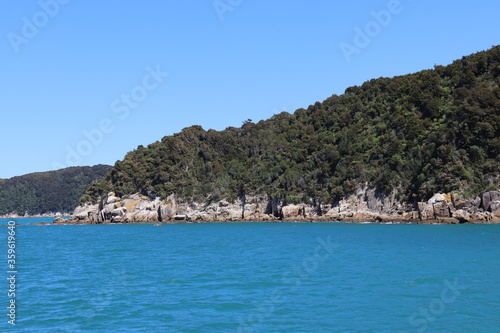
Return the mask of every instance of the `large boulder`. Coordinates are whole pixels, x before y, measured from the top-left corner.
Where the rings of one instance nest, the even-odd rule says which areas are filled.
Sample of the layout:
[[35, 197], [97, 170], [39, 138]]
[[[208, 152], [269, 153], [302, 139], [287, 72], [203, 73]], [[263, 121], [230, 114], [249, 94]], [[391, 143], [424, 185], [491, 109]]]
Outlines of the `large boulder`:
[[402, 219], [404, 220], [417, 221], [419, 218], [419, 212], [415, 211], [407, 211], [409, 212], [404, 212], [402, 215]]
[[174, 195], [173, 194], [166, 198], [168, 199], [162, 201], [159, 206], [158, 209], [158, 218], [159, 222], [172, 220], [177, 213], [177, 209], [178, 209], [176, 200]]
[[430, 199], [428, 200], [428, 204], [432, 204], [432, 205], [436, 203], [443, 202], [447, 202], [446, 197], [444, 194], [438, 193], [437, 194], [433, 194], [435, 195]]
[[493, 215], [499, 218], [500, 218], [500, 200], [497, 200], [490, 203], [490, 210]]
[[111, 211], [111, 216], [114, 217], [124, 217], [126, 215], [127, 211], [128, 210], [124, 207], [119, 207], [121, 208], [117, 208]]
[[127, 214], [125, 218], [124, 217], [124, 222], [158, 222], [158, 215], [157, 211], [145, 210], [137, 210], [137, 211]]
[[227, 210], [229, 217], [230, 220], [234, 221], [241, 220], [242, 218], [243, 211], [241, 207], [239, 206], [234, 206], [232, 207], [231, 207]]
[[421, 220], [429, 220], [446, 218], [450, 218], [452, 212], [456, 209], [451, 202], [451, 196], [449, 195], [438, 193], [428, 200], [427, 203], [423, 202], [418, 202], [418, 208]]
[[103, 210], [106, 212], [110, 213], [117, 208], [118, 208], [116, 204], [114, 203], [110, 203], [112, 204], [108, 204], [104, 206]]
[[112, 218], [110, 222], [113, 223], [124, 223], [125, 221], [125, 219], [121, 216], [116, 216]]
[[482, 194], [481, 200], [482, 198], [482, 207], [484, 211], [490, 211], [491, 213], [491, 203], [496, 201], [500, 201], [500, 192], [498, 191], [490, 191]]
[[441, 202], [434, 203], [433, 206], [434, 214], [435, 218], [446, 218], [450, 217], [450, 210], [448, 205], [446, 201], [439, 201]]
[[304, 211], [303, 207], [299, 205], [289, 205], [282, 207], [282, 210], [283, 218], [288, 219], [300, 218], [303, 217]]
[[454, 199], [453, 203], [453, 207], [458, 210], [464, 210], [468, 212], [470, 214], [477, 212], [480, 208], [481, 204], [482, 201], [480, 197], [478, 197], [471, 199], [465, 199], [461, 196], [455, 196]]
[[424, 202], [420, 202], [419, 201], [418, 206], [420, 217], [423, 220], [430, 220], [435, 218], [434, 212], [434, 208], [432, 204], [428, 204]]
[[107, 204], [112, 204], [117, 203], [121, 200], [117, 197], [115, 196], [108, 196], [108, 197], [106, 201]]
[[339, 211], [338, 207], [336, 207], [329, 210], [329, 211], [325, 213], [325, 217], [335, 221], [341, 220], [343, 216], [339, 213]]
[[258, 204], [253, 203], [251, 204], [246, 204], [244, 207], [244, 209], [245, 217], [252, 216], [256, 214], [259, 214], [263, 213], [262, 209], [260, 209]]
[[60, 217], [58, 217], [54, 219], [53, 222], [53, 223], [58, 224], [63, 224], [67, 221], [66, 220]]
[[352, 212], [350, 218], [351, 218], [356, 221], [368, 222], [372, 221], [377, 220], [377, 218], [381, 216], [380, 214], [366, 211], [361, 211], [357, 212]]
[[172, 219], [176, 214], [175, 208], [174, 210], [173, 207], [169, 205], [160, 205], [160, 206], [158, 209], [158, 218], [160, 222], [172, 220]]
[[454, 212], [453, 211], [452, 217], [459, 220], [461, 223], [465, 223], [470, 221], [470, 214], [466, 211], [462, 209], [459, 209]]
[[93, 211], [89, 213], [89, 215], [88, 220], [87, 218], [88, 223], [92, 224], [96, 224], [102, 222], [100, 219], [100, 215], [98, 211]]
[[94, 205], [89, 204], [82, 206], [78, 206], [73, 213], [72, 217], [73, 217], [79, 220], [85, 220], [89, 219], [92, 214], [98, 211], [98, 206], [100, 205]]

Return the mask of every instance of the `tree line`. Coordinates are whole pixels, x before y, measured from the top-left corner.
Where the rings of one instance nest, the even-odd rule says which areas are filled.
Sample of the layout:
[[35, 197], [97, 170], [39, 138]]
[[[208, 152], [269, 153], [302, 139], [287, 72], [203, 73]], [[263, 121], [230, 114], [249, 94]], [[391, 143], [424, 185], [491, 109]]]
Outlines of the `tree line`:
[[146, 147], [140, 146], [116, 164], [107, 176], [88, 187], [80, 201], [98, 201], [103, 194], [113, 190], [118, 195], [137, 193], [152, 197], [166, 197], [173, 193], [187, 201], [209, 202], [226, 198], [231, 200], [246, 194], [266, 194], [289, 203], [309, 202], [313, 200], [333, 203], [363, 186], [375, 188], [382, 194], [394, 194], [402, 201], [417, 201], [427, 199], [435, 193], [457, 191], [468, 198], [489, 189], [498, 189], [500, 178], [500, 45], [489, 50], [466, 56], [449, 65], [398, 77], [373, 79], [361, 85], [347, 88], [343, 95], [333, 95], [321, 103], [317, 102], [306, 109], [298, 109], [292, 114], [284, 112], [259, 122], [245, 121], [240, 128], [230, 127], [222, 131], [205, 130], [200, 126], [191, 126]]
[[0, 180], [0, 215], [15, 214], [23, 215], [26, 213], [30, 215], [37, 215], [51, 212], [72, 213], [74, 209], [78, 206], [80, 197], [86, 188], [95, 180], [102, 179], [111, 168], [111, 166], [102, 165], [98, 165], [93, 167], [72, 167], [54, 171], [47, 172], [33, 173], [8, 179]]

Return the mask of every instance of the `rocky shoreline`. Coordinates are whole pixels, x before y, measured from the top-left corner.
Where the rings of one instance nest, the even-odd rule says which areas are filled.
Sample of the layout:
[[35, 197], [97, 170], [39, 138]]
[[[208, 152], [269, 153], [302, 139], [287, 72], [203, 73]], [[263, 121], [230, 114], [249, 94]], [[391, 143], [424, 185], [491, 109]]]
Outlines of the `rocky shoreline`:
[[113, 192], [102, 198], [99, 204], [88, 204], [77, 207], [69, 220], [59, 217], [54, 220], [54, 224], [107, 224], [130, 223], [178, 223], [201, 222], [258, 222], [267, 221], [322, 222], [350, 222], [411, 223], [425, 224], [440, 223], [445, 224], [478, 223], [487, 224], [500, 223], [500, 191], [490, 191], [472, 199], [464, 199], [460, 194], [436, 194], [426, 202], [410, 203], [398, 203], [393, 196], [383, 196], [373, 189], [364, 188], [332, 205], [313, 202], [306, 204], [288, 204], [276, 198], [264, 196], [246, 196], [231, 202], [225, 200], [209, 203], [183, 202], [172, 195], [163, 201], [159, 198], [152, 199], [136, 194], [119, 198]]
[[73, 215], [70, 213], [50, 212], [47, 213], [31, 215], [27, 214], [22, 215], [16, 214], [15, 213], [11, 214], [0, 215], [0, 219], [14, 219], [35, 218], [44, 218], [63, 217], [67, 217]]

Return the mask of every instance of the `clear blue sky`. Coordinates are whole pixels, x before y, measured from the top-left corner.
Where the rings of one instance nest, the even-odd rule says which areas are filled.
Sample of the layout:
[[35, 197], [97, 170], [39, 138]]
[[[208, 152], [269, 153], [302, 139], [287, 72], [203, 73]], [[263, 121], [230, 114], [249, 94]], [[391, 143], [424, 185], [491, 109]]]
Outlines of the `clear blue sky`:
[[[284, 110], [290, 112], [344, 91], [348, 86], [361, 84], [372, 78], [400, 75], [451, 63], [455, 59], [500, 44], [500, 4], [497, 0], [471, 1], [400, 0], [362, 1], [204, 0], [180, 1], [158, 0], [134, 1], [58, 0], [65, 3], [54, 7], [55, 0], [4, 0], [0, 6], [0, 72], [1, 148], [0, 179], [32, 172], [45, 171], [71, 165], [113, 164], [139, 145], [146, 145], [194, 124], [218, 130], [231, 126], [240, 126], [248, 117], [258, 122]], [[381, 14], [377, 24], [372, 13], [390, 9], [391, 17]], [[160, 72], [169, 72], [167, 77], [147, 76], [158, 67]], [[369, 31], [370, 36], [356, 38], [356, 28]], [[341, 45], [357, 49], [346, 58]], [[125, 102], [132, 92], [135, 97]], [[88, 133], [93, 142], [83, 134]]]

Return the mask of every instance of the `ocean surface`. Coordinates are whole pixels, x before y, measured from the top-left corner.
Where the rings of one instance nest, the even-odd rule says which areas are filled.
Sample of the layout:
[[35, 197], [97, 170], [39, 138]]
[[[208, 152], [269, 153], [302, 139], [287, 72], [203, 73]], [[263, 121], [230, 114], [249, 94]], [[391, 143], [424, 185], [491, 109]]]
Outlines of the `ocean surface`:
[[[1, 226], [1, 234], [4, 282], [0, 284], [1, 315], [0, 332], [338, 332], [500, 332], [500, 225], [403, 225], [323, 223], [232, 223], [155, 225], [149, 224], [55, 226], [33, 226], [26, 223], [49, 221], [53, 219], [20, 219], [15, 229], [16, 271], [15, 277], [16, 325], [8, 324], [10, 276], [7, 263], [8, 239], [6, 226]], [[0, 220], [1, 225], [10, 220]]]

